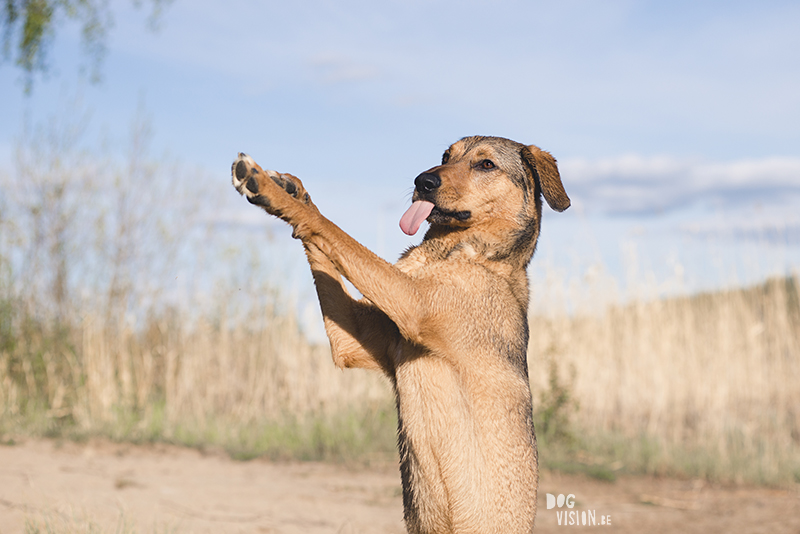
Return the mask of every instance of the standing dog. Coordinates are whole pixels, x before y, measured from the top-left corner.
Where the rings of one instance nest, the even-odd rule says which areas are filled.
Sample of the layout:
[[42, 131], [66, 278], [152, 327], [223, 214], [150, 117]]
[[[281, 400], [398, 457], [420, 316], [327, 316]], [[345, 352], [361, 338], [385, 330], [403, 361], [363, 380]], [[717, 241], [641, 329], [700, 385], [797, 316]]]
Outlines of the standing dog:
[[[395, 266], [381, 259], [319, 213], [300, 181], [292, 175], [263, 170], [248, 156], [242, 153], [232, 166], [233, 184], [251, 203], [288, 222], [304, 246], [313, 276], [336, 366], [382, 370], [393, 382], [398, 412], [398, 441], [406, 527], [410, 533], [527, 533], [533, 530], [538, 482], [537, 456], [527, 364], [529, 294], [526, 268], [535, 250], [542, 213], [542, 194], [552, 208], [561, 212], [570, 205], [552, 155], [535, 147], [496, 137], [467, 137], [451, 145], [443, 156], [441, 164], [416, 177], [412, 205], [399, 221], [403, 231], [412, 236], [426, 219], [431, 224], [421, 244], [406, 251]], [[356, 301], [347, 292], [342, 275], [365, 297]]]

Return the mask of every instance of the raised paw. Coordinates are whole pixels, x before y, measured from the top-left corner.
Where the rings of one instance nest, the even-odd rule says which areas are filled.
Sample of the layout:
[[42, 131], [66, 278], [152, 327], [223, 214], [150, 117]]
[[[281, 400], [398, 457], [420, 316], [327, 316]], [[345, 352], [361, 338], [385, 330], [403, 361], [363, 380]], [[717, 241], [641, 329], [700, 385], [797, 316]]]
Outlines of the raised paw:
[[[310, 204], [310, 198], [299, 179], [290, 174], [284, 174], [269, 170], [263, 170], [250, 156], [240, 152], [238, 158], [232, 163], [232, 182], [235, 188], [251, 203], [262, 207], [270, 213], [279, 216], [284, 216], [287, 207], [298, 202], [302, 204]], [[273, 184], [277, 185], [281, 189], [276, 189]], [[286, 194], [292, 198], [287, 198]]]

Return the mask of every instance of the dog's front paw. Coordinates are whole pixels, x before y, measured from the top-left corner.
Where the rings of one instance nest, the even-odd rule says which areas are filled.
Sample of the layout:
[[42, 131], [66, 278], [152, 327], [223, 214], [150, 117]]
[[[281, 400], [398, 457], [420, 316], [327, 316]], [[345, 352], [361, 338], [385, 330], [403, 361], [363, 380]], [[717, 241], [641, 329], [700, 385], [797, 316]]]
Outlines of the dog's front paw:
[[[261, 206], [270, 213], [279, 216], [283, 216], [287, 208], [294, 203], [310, 204], [310, 198], [299, 179], [290, 174], [284, 174], [269, 170], [263, 170], [251, 157], [241, 152], [232, 165], [232, 183], [239, 193], [245, 196], [250, 203]], [[276, 184], [280, 189], [276, 188]]]

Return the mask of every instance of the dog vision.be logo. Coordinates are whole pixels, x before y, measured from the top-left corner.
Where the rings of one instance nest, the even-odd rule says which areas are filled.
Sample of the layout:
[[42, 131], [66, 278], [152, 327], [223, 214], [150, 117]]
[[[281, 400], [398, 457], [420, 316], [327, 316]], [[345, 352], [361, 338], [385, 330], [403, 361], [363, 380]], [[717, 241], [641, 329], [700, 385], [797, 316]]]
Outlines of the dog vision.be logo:
[[[546, 499], [547, 511], [557, 507], [559, 509], [556, 510], [558, 525], [585, 526], [594, 526], [611, 525], [611, 515], [597, 515], [596, 510], [581, 510], [583, 511], [572, 510], [575, 505], [575, 494], [569, 494], [566, 496], [560, 493], [557, 497], [547, 492]], [[563, 506], [567, 508], [562, 510]]]

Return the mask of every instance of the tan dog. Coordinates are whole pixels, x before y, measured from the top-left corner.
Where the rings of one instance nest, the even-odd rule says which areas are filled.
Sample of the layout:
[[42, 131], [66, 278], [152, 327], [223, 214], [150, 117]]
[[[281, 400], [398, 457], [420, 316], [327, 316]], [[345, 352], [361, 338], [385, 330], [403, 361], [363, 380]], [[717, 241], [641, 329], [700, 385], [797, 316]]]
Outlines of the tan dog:
[[[538, 480], [537, 457], [526, 356], [528, 340], [527, 312], [529, 295], [526, 268], [535, 250], [542, 213], [542, 193], [550, 206], [561, 212], [570, 205], [552, 156], [538, 148], [495, 137], [467, 137], [453, 144], [443, 155], [442, 164], [416, 177], [412, 205], [399, 223], [405, 233], [414, 234], [425, 219], [431, 224], [421, 244], [406, 251], [394, 266], [381, 259], [320, 214], [296, 176], [263, 170], [249, 157], [241, 153], [232, 168], [234, 187], [252, 203], [288, 222], [304, 245], [312, 271], [336, 366], [370, 368], [383, 371], [394, 384], [398, 414], [398, 438], [406, 527], [411, 533], [530, 533], [534, 524]], [[345, 276], [365, 297], [358, 301], [351, 298], [340, 277]]]

